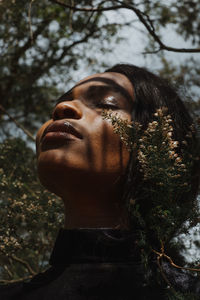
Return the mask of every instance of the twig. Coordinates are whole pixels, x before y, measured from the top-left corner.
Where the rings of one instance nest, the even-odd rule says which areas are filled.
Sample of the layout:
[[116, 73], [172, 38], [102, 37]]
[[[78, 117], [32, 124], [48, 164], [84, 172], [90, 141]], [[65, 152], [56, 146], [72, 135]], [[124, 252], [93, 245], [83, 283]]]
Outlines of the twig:
[[189, 271], [200, 272], [200, 268], [196, 269], [198, 268], [182, 267], [177, 265], [173, 262], [172, 258], [165, 254], [164, 250], [164, 246], [162, 244], [161, 248], [161, 252], [159, 252], [153, 249], [152, 250], [156, 255], [157, 253], [157, 255], [159, 259], [159, 260], [164, 257], [165, 258], [169, 261], [172, 266], [178, 269], [186, 270]]
[[[200, 52], [200, 48], [179, 48], [171, 47], [163, 43], [162, 41], [156, 33], [154, 28], [153, 23], [149, 16], [142, 12], [134, 6], [124, 2], [124, 1], [115, 0], [115, 2], [120, 3], [120, 5], [115, 5], [108, 7], [100, 7], [100, 4], [98, 7], [92, 8], [82, 8], [63, 3], [62, 1], [58, 0], [49, 0], [49, 1], [62, 6], [66, 8], [68, 8], [74, 11], [91, 12], [100, 12], [114, 10], [123, 9], [125, 8], [133, 11], [137, 16], [139, 20], [145, 27], [149, 33], [153, 38], [159, 45], [159, 49], [156, 50], [151, 52], [146, 52], [149, 53], [157, 53], [162, 50], [170, 51], [171, 52], [192, 53], [196, 53]], [[103, 3], [102, 1], [101, 4]]]
[[13, 276], [13, 275], [6, 264], [5, 266], [4, 264], [3, 268], [5, 269], [11, 279]]
[[[70, 49], [77, 45], [88, 41], [89, 38], [94, 34], [95, 30], [95, 20], [94, 20], [91, 27], [90, 31], [82, 38], [79, 40], [72, 42], [70, 45], [63, 47], [63, 50], [60, 56], [56, 59], [54, 60], [56, 61], [60, 61], [66, 54]], [[89, 18], [91, 17], [90, 15]]]
[[31, 0], [29, 4], [28, 14], [29, 26], [30, 30], [30, 34], [31, 44], [33, 44], [33, 34], [32, 27], [31, 14], [32, 4], [34, 1], [35, 0]]
[[196, 268], [182, 267], [175, 264], [171, 258], [172, 257], [170, 257], [165, 254], [163, 256], [168, 259], [171, 265], [176, 268], [190, 271], [199, 272], [200, 272], [200, 268], [196, 269], [198, 268]]
[[[176, 48], [168, 46], [164, 44], [156, 33], [153, 24], [148, 15], [147, 15], [143, 13], [138, 9], [132, 5], [127, 4], [122, 1], [116, 0], [116, 2], [120, 3], [125, 7], [123, 8], [127, 8], [133, 11], [134, 11], [138, 18], [145, 27], [150, 34], [153, 38], [159, 45], [160, 46], [160, 50], [165, 50], [174, 52], [178, 52], [195, 53], [200, 52], [200, 48]], [[145, 20], [144, 16], [147, 18], [148, 22]], [[156, 53], [158, 52], [157, 50]]]
[[0, 280], [0, 283], [7, 284], [11, 283], [15, 283], [20, 282], [25, 280], [30, 279], [34, 276], [32, 275], [30, 275], [22, 278], [11, 280]]
[[37, 274], [31, 267], [28, 262], [20, 258], [13, 254], [9, 254], [4, 251], [5, 250], [0, 249], [1, 252], [6, 256], [7, 256], [10, 262], [10, 264], [12, 259], [24, 265], [31, 274], [29, 277], [31, 276], [31, 277]]
[[160, 270], [161, 274], [163, 278], [166, 282], [170, 288], [174, 290], [173, 286], [171, 284], [164, 273], [162, 266], [160, 262], [161, 258], [161, 256], [157, 256], [157, 263]]
[[103, 2], [99, 4], [98, 7], [94, 8], [84, 8], [86, 7], [82, 8], [78, 7], [63, 3], [62, 1], [58, 0], [49, 0], [49, 1], [62, 6], [66, 8], [68, 8], [74, 11], [91, 12], [97, 12], [106, 11], [122, 8], [124, 7], [121, 5], [117, 5], [109, 7], [99, 7], [101, 4], [105, 2], [106, 1], [101, 1]]
[[12, 254], [13, 255], [10, 255], [11, 258], [16, 261], [19, 262], [24, 265], [27, 269], [32, 275], [36, 275], [36, 273], [31, 267], [28, 262], [27, 262], [24, 260], [20, 258], [19, 258]]
[[19, 128], [33, 141], [35, 141], [35, 139], [33, 135], [26, 129], [25, 129], [23, 125], [22, 125], [13, 117], [8, 113], [2, 105], [0, 105], [0, 110], [8, 116], [10, 120], [14, 122], [18, 128]]
[[149, 51], [142, 52], [142, 54], [145, 54], [143, 55], [148, 54], [156, 54], [162, 50], [164, 50], [159, 47], [157, 50]]
[[[72, 27], [73, 19], [73, 12], [75, 12], [71, 9], [70, 8], [69, 19], [69, 27], [72, 32], [73, 29], [73, 25]], [[70, 0], [71, 6], [74, 6], [74, 0]]]

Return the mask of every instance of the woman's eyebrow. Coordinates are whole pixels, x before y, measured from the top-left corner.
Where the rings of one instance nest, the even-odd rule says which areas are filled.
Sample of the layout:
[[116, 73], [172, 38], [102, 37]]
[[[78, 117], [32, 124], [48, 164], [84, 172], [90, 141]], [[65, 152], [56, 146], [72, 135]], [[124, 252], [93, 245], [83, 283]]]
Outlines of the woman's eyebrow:
[[97, 77], [93, 77], [93, 78], [88, 79], [76, 85], [75, 86], [74, 88], [83, 84], [94, 81], [98, 82], [102, 82], [106, 84], [105, 86], [109, 87], [112, 91], [118, 92], [123, 96], [124, 96], [129, 103], [129, 104], [133, 105], [133, 100], [132, 98], [125, 88], [124, 88], [118, 84], [113, 80], [108, 78]]
[[[99, 77], [96, 77], [83, 81], [80, 83], [76, 85], [67, 92], [57, 99], [56, 104], [56, 105], [60, 103], [61, 102], [68, 100], [72, 100], [73, 94], [73, 89], [86, 83], [94, 81], [98, 82], [102, 82], [106, 84], [105, 86], [98, 86], [100, 88], [102, 88], [120, 93], [128, 102], [132, 107], [133, 103], [133, 100], [129, 93], [128, 93], [126, 89], [125, 89], [114, 81], [112, 79]], [[93, 86], [90, 86], [87, 92], [88, 92], [95, 87]]]

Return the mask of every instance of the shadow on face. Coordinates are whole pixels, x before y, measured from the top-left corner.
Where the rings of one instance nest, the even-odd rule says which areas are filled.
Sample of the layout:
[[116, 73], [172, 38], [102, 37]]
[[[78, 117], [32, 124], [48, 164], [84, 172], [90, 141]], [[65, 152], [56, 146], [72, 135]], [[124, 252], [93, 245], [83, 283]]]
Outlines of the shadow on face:
[[58, 102], [53, 112], [53, 118], [44, 124], [38, 132], [37, 137], [38, 172], [41, 183], [51, 191], [62, 196], [63, 191], [71, 187], [77, 185], [86, 187], [91, 186], [95, 187], [100, 186], [104, 188], [112, 186], [121, 178], [125, 171], [129, 160], [129, 154], [119, 137], [114, 131], [110, 122], [102, 118], [102, 111], [108, 109], [121, 118], [131, 121], [131, 114], [133, 102], [133, 87], [129, 80], [123, 74], [107, 72], [93, 75], [86, 78], [81, 81], [68, 92], [58, 99]]

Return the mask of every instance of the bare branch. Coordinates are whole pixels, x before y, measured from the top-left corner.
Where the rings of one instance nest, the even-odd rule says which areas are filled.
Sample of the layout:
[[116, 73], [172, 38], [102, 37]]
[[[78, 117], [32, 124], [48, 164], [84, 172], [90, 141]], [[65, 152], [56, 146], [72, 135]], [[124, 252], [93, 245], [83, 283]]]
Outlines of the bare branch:
[[[69, 27], [72, 32], [73, 30], [73, 25], [72, 27], [73, 19], [73, 15], [74, 11], [71, 9], [70, 8], [69, 15]], [[74, 6], [74, 0], [70, 0], [70, 5], [73, 6]]]
[[32, 278], [34, 276], [32, 275], [24, 277], [18, 279], [12, 280], [0, 280], [0, 283], [5, 284], [15, 283], [24, 281]]
[[[87, 42], [90, 37], [92, 37], [96, 30], [95, 29], [95, 19], [92, 24], [91, 24], [89, 29], [88, 27], [89, 32], [86, 34], [85, 35], [85, 36], [78, 40], [71, 43], [70, 45], [63, 47], [63, 50], [60, 56], [56, 59], [52, 60], [52, 61], [51, 65], [53, 63], [54, 65], [57, 61], [61, 61], [70, 49], [79, 44], [81, 44]], [[86, 26], [90, 20], [92, 16], [92, 13], [88, 18], [88, 20], [86, 20]]]
[[[48, 64], [47, 64], [45, 60], [39, 65], [33, 68], [32, 67], [31, 83], [35, 82], [41, 75], [48, 71], [51, 67], [56, 65], [59, 62], [67, 55], [69, 50], [75, 46], [79, 44], [81, 44], [87, 42], [89, 38], [93, 36], [93, 35], [97, 30], [96, 31], [96, 26], [94, 26], [96, 21], [95, 20], [90, 24], [90, 28], [86, 28], [88, 29], [88, 33], [84, 36], [78, 40], [74, 41], [70, 44], [63, 47], [62, 48], [62, 53], [57, 57], [54, 56], [55, 52], [53, 52]], [[88, 17], [83, 27], [88, 27], [88, 23], [90, 23], [90, 21], [94, 13], [92, 12]], [[102, 25], [100, 29], [98, 27], [98, 30], [102, 29]]]
[[[164, 44], [156, 33], [152, 22], [148, 16], [132, 5], [127, 4], [123, 2], [116, 0], [117, 2], [122, 4], [125, 7], [123, 8], [127, 8], [131, 10], [136, 14], [138, 18], [145, 27], [150, 34], [157, 43], [159, 44], [160, 48], [160, 49], [153, 52], [151, 53], [156, 53], [160, 51], [161, 50], [165, 50], [175, 52], [194, 53], [200, 52], [200, 48], [176, 48], [168, 46]], [[145, 20], [147, 19], [147, 21]], [[145, 18], [146, 16], [146, 19]]]
[[0, 105], [0, 110], [8, 116], [10, 120], [14, 122], [16, 126], [22, 130], [32, 141], [35, 141], [35, 139], [33, 135], [21, 124], [13, 117], [8, 113], [2, 105]]
[[[15, 75], [18, 67], [18, 61], [21, 56], [31, 47], [33, 46], [33, 44], [31, 38], [32, 37], [29, 37], [25, 44], [17, 49], [16, 49], [12, 59], [11, 72]], [[45, 28], [52, 20], [50, 19], [46, 19], [39, 24], [37, 28], [33, 33], [33, 41], [40, 35]], [[9, 91], [13, 83], [13, 80], [10, 80], [10, 82], [6, 89], [9, 93]]]
[[177, 265], [173, 262], [172, 258], [167, 255], [164, 250], [164, 246], [162, 242], [161, 251], [162, 252], [159, 252], [153, 249], [151, 250], [157, 255], [157, 259], [159, 259], [159, 260], [163, 258], [166, 258], [172, 266], [178, 269], [187, 270], [189, 271], [200, 272], [200, 268], [198, 265], [198, 268], [182, 267]]
[[[29, 272], [31, 273], [31, 277], [35, 275], [36, 275], [36, 273], [29, 264], [28, 262], [20, 258], [13, 254], [9, 254], [4, 251], [1, 249], [0, 251], [6, 256], [10, 259], [14, 260], [24, 265]], [[1, 280], [0, 282], [2, 282]]]
[[28, 262], [22, 259], [17, 257], [14, 255], [10, 255], [11, 258], [16, 261], [24, 265], [27, 269], [32, 275], [36, 275], [36, 273], [31, 267]]
[[97, 6], [99, 7], [94, 8], [82, 8], [78, 7], [63, 3], [62, 1], [58, 0], [49, 0], [49, 1], [62, 6], [66, 8], [68, 8], [74, 11], [91, 12], [97, 12], [113, 10], [121, 8], [123, 8], [123, 6], [121, 5], [117, 5], [109, 7], [100, 7], [105, 1], [103, 1]]
[[91, 13], [88, 18], [88, 19], [84, 25], [85, 29], [87, 27], [90, 21], [94, 14], [94, 12], [91, 12]]
[[29, 26], [30, 30], [30, 34], [31, 44], [33, 44], [33, 34], [32, 27], [31, 14], [32, 4], [34, 1], [35, 0], [31, 0], [29, 4], [28, 14]]
[[4, 265], [3, 267], [4, 269], [8, 274], [11, 279], [13, 276], [13, 275], [9, 269], [7, 265]]
[[157, 263], [160, 270], [162, 276], [165, 281], [169, 287], [173, 290], [174, 290], [171, 284], [165, 274], [162, 267], [160, 260], [161, 260], [161, 256], [157, 256]]
[[157, 54], [158, 53], [163, 49], [159, 48], [157, 50], [151, 51], [147, 51], [141, 53], [143, 54]]
[[115, 10], [122, 9], [128, 9], [133, 11], [136, 15], [141, 23], [144, 25], [148, 32], [159, 45], [160, 46], [157, 50], [150, 52], [146, 52], [146, 54], [148, 53], [155, 54], [153, 53], [158, 53], [159, 51], [164, 50], [172, 52], [189, 53], [198, 53], [200, 52], [200, 48], [179, 48], [171, 47], [163, 43], [159, 36], [156, 34], [154, 26], [152, 21], [149, 17], [149, 16], [140, 11], [136, 6], [131, 5], [123, 1], [115, 0], [114, 2], [120, 3], [119, 5], [115, 5], [108, 7], [102, 7], [100, 6], [104, 3], [102, 1], [99, 6], [94, 8], [82, 8], [63, 3], [62, 1], [58, 0], [48, 0], [51, 2], [62, 6], [66, 8], [68, 8], [74, 11], [91, 12], [99, 12]]

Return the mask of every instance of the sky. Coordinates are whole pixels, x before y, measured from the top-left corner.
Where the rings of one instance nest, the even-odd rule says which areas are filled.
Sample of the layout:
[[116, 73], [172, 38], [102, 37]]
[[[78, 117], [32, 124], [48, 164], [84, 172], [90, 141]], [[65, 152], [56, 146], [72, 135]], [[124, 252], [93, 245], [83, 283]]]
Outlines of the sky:
[[[161, 62], [158, 54], [148, 54], [144, 56], [145, 48], [148, 45], [149, 41], [147, 32], [143, 24], [139, 22], [137, 18], [132, 11], [125, 9], [117, 11], [109, 11], [105, 12], [106, 17], [110, 23], [115, 22], [123, 23], [125, 21], [131, 21], [131, 26], [123, 28], [119, 30], [118, 35], [123, 38], [118, 44], [112, 43], [109, 46], [111, 50], [106, 55], [102, 55], [94, 45], [91, 48], [91, 57], [94, 57], [100, 63], [106, 62], [110, 66], [119, 63], [129, 63], [148, 68], [150, 71], [155, 72], [160, 68], [162, 68]], [[168, 26], [161, 31], [161, 38], [164, 43], [169, 46], [180, 48], [193, 48], [192, 43], [189, 41], [186, 42], [181, 36], [176, 34], [174, 26]], [[174, 64], [178, 66], [190, 57], [197, 58], [199, 57], [199, 53], [178, 53], [174, 52], [164, 51], [165, 56], [169, 60]], [[91, 74], [91, 65], [80, 64], [80, 69], [74, 72], [75, 82]], [[63, 88], [64, 86], [62, 82], [58, 82], [58, 87]]]

